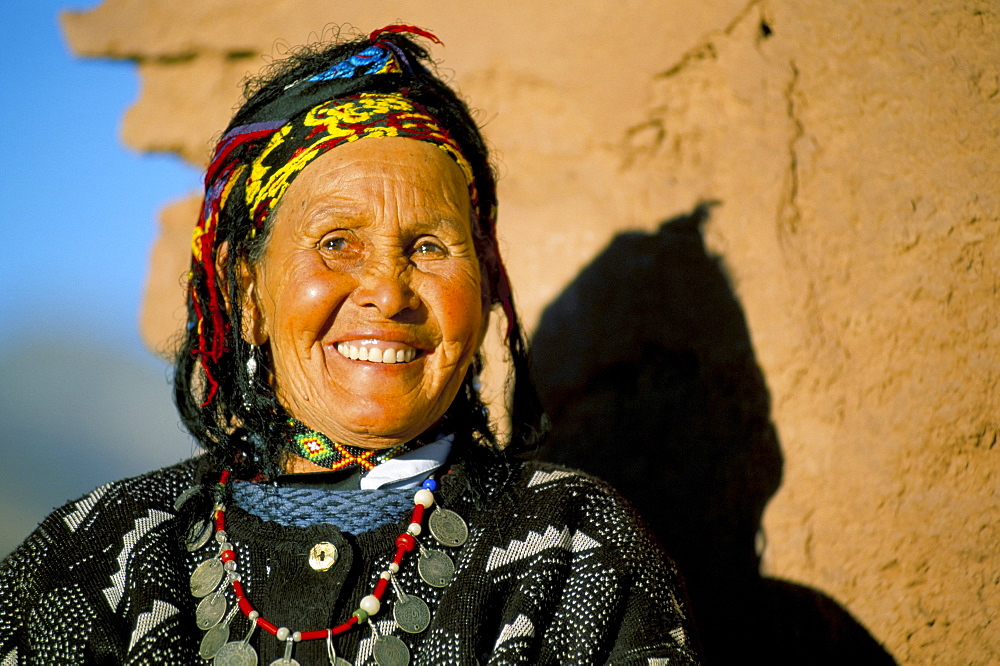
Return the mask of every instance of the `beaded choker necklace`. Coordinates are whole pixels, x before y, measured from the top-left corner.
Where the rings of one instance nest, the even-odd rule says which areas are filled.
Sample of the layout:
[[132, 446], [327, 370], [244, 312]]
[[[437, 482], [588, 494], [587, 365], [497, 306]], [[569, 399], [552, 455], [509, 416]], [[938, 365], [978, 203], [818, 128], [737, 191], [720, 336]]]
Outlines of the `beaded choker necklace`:
[[[333, 627], [304, 631], [275, 626], [254, 609], [243, 588], [236, 547], [229, 539], [225, 527], [227, 488], [231, 474], [228, 470], [222, 472], [215, 488], [215, 502], [212, 519], [215, 527], [214, 539], [219, 545], [218, 554], [200, 564], [191, 576], [190, 584], [192, 595], [201, 599], [195, 612], [198, 627], [206, 631], [200, 646], [200, 656], [220, 666], [248, 666], [257, 663], [257, 652], [248, 643], [258, 626], [285, 644], [284, 656], [271, 662], [271, 666], [300, 666], [292, 656], [295, 643], [306, 640], [325, 640], [331, 666], [344, 666], [350, 663], [335, 654], [332, 638], [365, 623], [382, 610], [384, 595], [391, 583], [394, 592], [393, 617], [398, 627], [407, 633], [420, 633], [430, 625], [431, 615], [426, 602], [414, 595], [406, 594], [395, 576], [406, 556], [417, 550], [417, 572], [427, 585], [446, 588], [454, 576], [454, 563], [445, 552], [424, 547], [417, 538], [422, 532], [425, 518], [430, 532], [441, 545], [455, 547], [463, 545], [468, 537], [468, 526], [459, 515], [436, 504], [434, 494], [438, 486], [434, 479], [427, 479], [414, 496], [414, 506], [408, 528], [395, 539], [395, 551], [370, 594], [360, 600], [359, 607], [344, 621]], [[368, 623], [374, 637], [373, 655], [379, 666], [406, 666], [410, 660], [409, 650], [403, 641], [391, 634], [379, 634], [373, 623]], [[250, 628], [241, 640], [229, 641], [231, 623], [238, 610], [250, 620]], [[237, 604], [227, 611], [226, 581], [231, 585]], [[322, 560], [327, 554], [319, 552], [311, 555]]]
[[294, 418], [287, 421], [289, 432], [285, 447], [288, 451], [317, 465], [333, 471], [338, 471], [354, 466], [367, 471], [384, 462], [414, 449], [421, 445], [416, 441], [402, 444], [389, 449], [381, 450], [366, 449], [338, 443], [331, 440], [321, 432], [312, 429]]

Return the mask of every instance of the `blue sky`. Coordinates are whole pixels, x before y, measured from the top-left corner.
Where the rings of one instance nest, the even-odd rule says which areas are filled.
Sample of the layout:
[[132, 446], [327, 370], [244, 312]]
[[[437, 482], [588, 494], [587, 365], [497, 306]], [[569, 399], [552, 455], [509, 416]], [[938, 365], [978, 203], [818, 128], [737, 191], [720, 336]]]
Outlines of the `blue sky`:
[[[8, 217], [3, 225], [6, 239], [0, 270], [0, 308], [4, 321], [0, 342], [35, 325], [65, 327], [71, 321], [80, 333], [114, 338], [115, 344], [138, 350], [135, 317], [145, 275], [148, 248], [156, 231], [157, 212], [163, 203], [198, 188], [198, 173], [173, 156], [142, 156], [124, 147], [118, 136], [121, 116], [138, 94], [138, 73], [131, 63], [72, 57], [58, 24], [58, 13], [67, 6], [67, 1], [33, 0], [29, 2], [8, 2], [3, 10], [7, 59], [0, 116], [4, 129], [3, 145], [6, 156]], [[96, 2], [84, 2], [75, 8], [94, 6]]]
[[192, 452], [190, 440], [180, 431], [170, 399], [166, 365], [146, 351], [139, 340], [136, 321], [159, 210], [165, 203], [198, 189], [200, 174], [173, 156], [143, 156], [125, 147], [119, 139], [120, 118], [139, 93], [138, 73], [132, 63], [81, 59], [71, 55], [59, 26], [58, 13], [66, 8], [85, 9], [99, 4], [93, 1], [4, 0], [0, 12], [5, 28], [5, 66], [0, 87], [5, 211], [0, 267], [0, 454], [0, 557], [11, 548], [51, 509], [105, 482], [179, 460]]

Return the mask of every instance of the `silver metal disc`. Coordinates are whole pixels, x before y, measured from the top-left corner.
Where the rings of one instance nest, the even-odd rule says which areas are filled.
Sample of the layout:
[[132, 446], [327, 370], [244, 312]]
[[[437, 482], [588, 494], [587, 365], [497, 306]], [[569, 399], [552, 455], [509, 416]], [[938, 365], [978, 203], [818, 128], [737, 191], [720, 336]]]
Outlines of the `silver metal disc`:
[[185, 538], [186, 547], [189, 552], [195, 551], [203, 547], [211, 538], [213, 530], [210, 521], [202, 519], [191, 525]]
[[230, 634], [229, 624], [221, 624], [213, 627], [206, 632], [201, 641], [199, 653], [202, 658], [207, 660], [214, 658], [220, 648], [228, 642]]
[[422, 549], [418, 557], [417, 567], [420, 577], [429, 585], [436, 587], [445, 587], [453, 580], [455, 566], [450, 557], [444, 552], [431, 549]]
[[373, 655], [378, 666], [407, 666], [410, 660], [410, 656], [408, 648], [399, 638], [389, 635], [381, 635], [375, 642], [373, 648]]
[[202, 599], [199, 603], [196, 609], [196, 621], [199, 628], [203, 630], [207, 630], [215, 626], [221, 621], [225, 614], [227, 603], [224, 594], [220, 592], [213, 592]]
[[438, 542], [445, 546], [454, 547], [463, 545], [468, 537], [468, 528], [464, 520], [455, 512], [445, 509], [438, 509], [431, 512], [428, 521], [428, 526], [432, 534]]
[[200, 490], [199, 486], [193, 486], [183, 491], [175, 500], [174, 505], [174, 510], [179, 512], [185, 503]]
[[228, 642], [220, 648], [216, 654], [214, 663], [218, 666], [257, 666], [257, 653], [251, 646], [241, 641]]
[[224, 565], [219, 559], [213, 558], [201, 563], [191, 575], [190, 583], [190, 587], [192, 595], [199, 598], [204, 597], [211, 593], [216, 589], [224, 574]]
[[396, 601], [393, 606], [393, 616], [398, 626], [404, 631], [415, 634], [423, 631], [429, 626], [431, 615], [427, 605], [421, 598], [408, 594], [405, 599]]
[[286, 659], [283, 657], [271, 661], [269, 666], [300, 666], [299, 662], [293, 658]]

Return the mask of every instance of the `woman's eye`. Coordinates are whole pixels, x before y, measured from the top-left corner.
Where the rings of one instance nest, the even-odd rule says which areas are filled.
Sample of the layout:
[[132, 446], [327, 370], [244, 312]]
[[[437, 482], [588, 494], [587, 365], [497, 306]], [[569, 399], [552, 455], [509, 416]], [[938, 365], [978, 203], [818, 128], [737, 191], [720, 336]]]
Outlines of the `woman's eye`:
[[425, 239], [418, 242], [414, 249], [415, 254], [425, 255], [442, 254], [445, 252], [444, 247], [439, 243], [432, 240]]
[[348, 242], [346, 238], [334, 236], [323, 239], [321, 245], [322, 249], [333, 252], [337, 252], [346, 250], [348, 246]]

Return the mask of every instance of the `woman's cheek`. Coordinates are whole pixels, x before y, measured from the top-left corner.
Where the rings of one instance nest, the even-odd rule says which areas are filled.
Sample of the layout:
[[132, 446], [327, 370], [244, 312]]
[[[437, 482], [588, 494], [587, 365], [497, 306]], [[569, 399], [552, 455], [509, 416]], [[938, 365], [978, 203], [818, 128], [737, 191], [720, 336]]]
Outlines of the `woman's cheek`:
[[285, 293], [285, 298], [281, 299], [277, 305], [277, 315], [288, 317], [287, 323], [315, 333], [320, 333], [317, 322], [326, 322], [333, 314], [338, 304], [349, 292], [349, 279], [327, 273], [312, 275], [290, 281], [290, 287]]
[[451, 280], [438, 291], [440, 307], [445, 320], [442, 324], [444, 338], [455, 340], [476, 340], [482, 327], [483, 307], [482, 291], [477, 273], [465, 273]]

